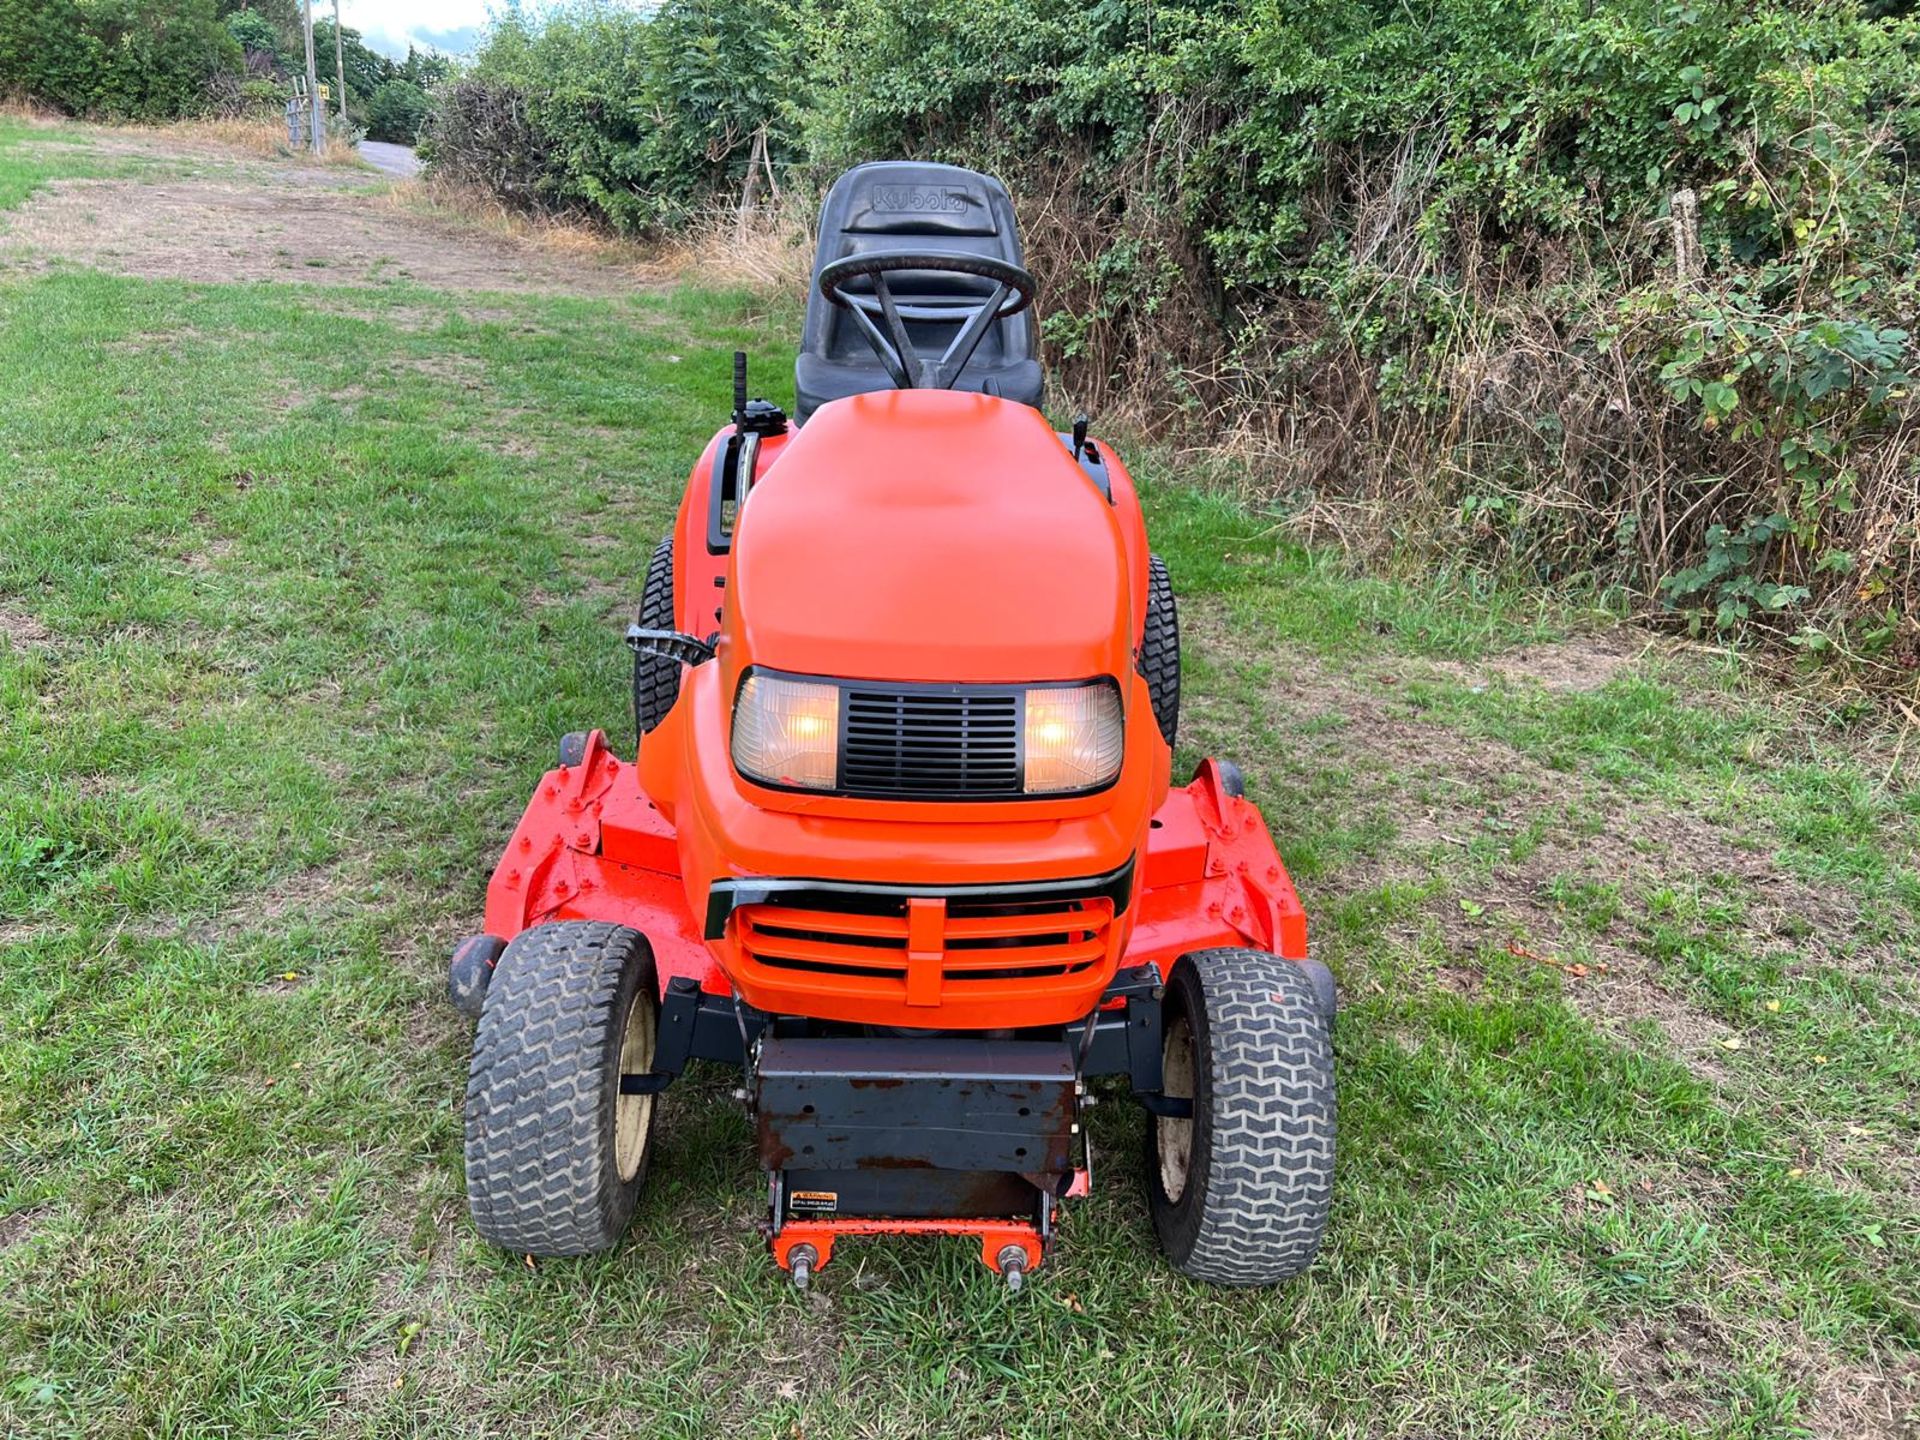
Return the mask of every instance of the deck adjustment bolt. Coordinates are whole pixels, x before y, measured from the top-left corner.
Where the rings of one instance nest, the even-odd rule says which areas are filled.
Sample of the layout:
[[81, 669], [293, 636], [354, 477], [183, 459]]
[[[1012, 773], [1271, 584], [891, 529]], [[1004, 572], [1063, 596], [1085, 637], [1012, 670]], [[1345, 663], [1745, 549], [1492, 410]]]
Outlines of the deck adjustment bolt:
[[1021, 1293], [1028, 1264], [1027, 1252], [1023, 1246], [1016, 1244], [1008, 1244], [1001, 1249], [997, 1257], [997, 1267], [1011, 1294]]
[[790, 1271], [794, 1287], [803, 1293], [809, 1289], [811, 1276], [818, 1263], [818, 1252], [813, 1245], [804, 1243], [793, 1247], [788, 1256]]

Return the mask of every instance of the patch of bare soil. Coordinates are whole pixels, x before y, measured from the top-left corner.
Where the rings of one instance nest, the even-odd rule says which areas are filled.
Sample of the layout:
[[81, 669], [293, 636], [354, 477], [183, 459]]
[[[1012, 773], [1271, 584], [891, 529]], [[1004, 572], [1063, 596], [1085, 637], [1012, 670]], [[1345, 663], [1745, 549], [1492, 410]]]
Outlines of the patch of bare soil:
[[1806, 1417], [1814, 1440], [1920, 1440], [1920, 1358], [1908, 1352], [1883, 1366], [1854, 1364], [1826, 1355], [1810, 1368], [1804, 1378], [1809, 1400]]
[[1710, 1316], [1694, 1307], [1681, 1307], [1677, 1312], [1642, 1327], [1609, 1335], [1600, 1351], [1622, 1394], [1642, 1409], [1693, 1429], [1705, 1430], [1717, 1407], [1707, 1397], [1728, 1395], [1736, 1366], [1727, 1339]]
[[0, 251], [26, 261], [60, 259], [126, 275], [207, 283], [270, 280], [338, 286], [369, 286], [404, 281], [446, 290], [613, 295], [630, 293], [645, 283], [624, 270], [576, 258], [556, 257], [510, 237], [397, 208], [359, 182], [322, 170], [265, 167], [249, 180], [77, 181], [57, 182], [17, 211], [0, 242]]
[[32, 614], [9, 605], [0, 605], [0, 634], [16, 649], [50, 649], [55, 643], [54, 633]]
[[[1640, 1021], [1658, 1025], [1676, 1054], [1707, 1079], [1724, 1078], [1720, 1041], [1733, 1035], [1727, 1026], [1660, 983], [1633, 930], [1620, 921], [1580, 922], [1554, 894], [1570, 882], [1644, 892], [1662, 886], [1723, 885], [1746, 898], [1746, 921], [1760, 946], [1789, 935], [1814, 960], [1850, 969], [1886, 958], [1823, 949], [1827, 939], [1845, 946], [1857, 932], [1859, 916], [1853, 897], [1837, 890], [1816, 890], [1782, 871], [1765, 848], [1751, 848], [1702, 815], [1642, 799], [1581, 775], [1553, 770], [1499, 740], [1467, 735], [1419, 719], [1388, 686], [1365, 676], [1330, 672], [1307, 654], [1287, 655], [1263, 695], [1272, 727], [1284, 734], [1290, 764], [1350, 774], [1355, 812], [1386, 811], [1398, 833], [1382, 852], [1331, 881], [1321, 903], [1397, 881], [1419, 883], [1488, 833], [1530, 840], [1471, 884], [1472, 914], [1450, 893], [1431, 904], [1421, 923], [1437, 928], [1453, 958], [1442, 982], [1466, 991], [1478, 985], [1470, 957], [1491, 944], [1553, 964], [1578, 953], [1587, 973], [1569, 973], [1569, 1000], [1611, 1033], [1624, 1033]], [[1634, 663], [1638, 653], [1632, 636], [1537, 648], [1532, 661], [1505, 661], [1538, 681], [1570, 688], [1597, 685]], [[1187, 643], [1232, 664], [1238, 642], [1217, 613], [1196, 605], [1183, 617]], [[1231, 701], [1197, 696], [1190, 712], [1196, 730], [1233, 753]]]
[[1660, 647], [1660, 642], [1651, 636], [1609, 631], [1571, 637], [1563, 641], [1529, 646], [1475, 662], [1440, 661], [1428, 662], [1431, 670], [1470, 682], [1496, 679], [1536, 683], [1550, 690], [1572, 692], [1595, 690]]
[[281, 932], [298, 920], [325, 917], [343, 908], [354, 887], [353, 879], [332, 867], [313, 867], [262, 890], [241, 893], [217, 915], [196, 923], [160, 922], [142, 927], [140, 933], [151, 936], [166, 936], [199, 946], [227, 942], [250, 934]]
[[28, 1207], [0, 1217], [0, 1253], [30, 1239], [36, 1231], [43, 1212], [39, 1207]]
[[1741, 1352], [1761, 1351], [1777, 1356], [1803, 1395], [1800, 1418], [1812, 1440], [1916, 1440], [1920, 1435], [1920, 1356], [1895, 1356], [1882, 1364], [1861, 1365], [1838, 1356], [1796, 1326], [1757, 1319], [1746, 1335], [1730, 1334], [1723, 1323], [1695, 1306], [1683, 1306], [1639, 1326], [1608, 1335], [1599, 1351], [1624, 1396], [1646, 1411], [1692, 1430], [1706, 1431], [1732, 1400]]

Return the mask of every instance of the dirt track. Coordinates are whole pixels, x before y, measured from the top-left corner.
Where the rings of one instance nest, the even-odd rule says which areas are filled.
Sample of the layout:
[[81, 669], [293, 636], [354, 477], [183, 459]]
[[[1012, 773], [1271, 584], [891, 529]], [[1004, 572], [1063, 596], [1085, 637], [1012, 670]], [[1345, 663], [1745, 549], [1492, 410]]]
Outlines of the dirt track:
[[10, 215], [0, 216], [0, 263], [43, 265], [65, 261], [135, 277], [211, 283], [267, 280], [330, 285], [412, 284], [457, 291], [499, 291], [609, 296], [632, 292], [641, 277], [590, 252], [565, 255], [498, 230], [440, 215], [416, 186], [367, 169], [270, 161], [202, 148], [184, 153], [178, 143], [115, 135], [87, 148], [89, 155], [166, 163], [166, 178], [57, 180]]

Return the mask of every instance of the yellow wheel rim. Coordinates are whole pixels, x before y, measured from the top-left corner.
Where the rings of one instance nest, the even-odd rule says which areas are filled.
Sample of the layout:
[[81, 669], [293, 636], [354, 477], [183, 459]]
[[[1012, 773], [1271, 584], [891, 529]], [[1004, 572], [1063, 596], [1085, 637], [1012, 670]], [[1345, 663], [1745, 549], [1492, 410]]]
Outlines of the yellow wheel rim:
[[[638, 1173], [645, 1154], [655, 1096], [619, 1094], [616, 1099], [614, 1131], [616, 1161], [621, 1182], [631, 1182]], [[654, 1001], [644, 988], [634, 997], [625, 1021], [619, 1067], [621, 1075], [650, 1072], [655, 1044]]]
[[[1160, 1178], [1163, 1191], [1169, 1201], [1178, 1202], [1187, 1186], [1191, 1165], [1193, 1119], [1160, 1116], [1156, 1118]], [[1178, 1016], [1166, 1028], [1163, 1039], [1163, 1091], [1168, 1097], [1192, 1100], [1196, 1097], [1194, 1036], [1186, 1016]]]

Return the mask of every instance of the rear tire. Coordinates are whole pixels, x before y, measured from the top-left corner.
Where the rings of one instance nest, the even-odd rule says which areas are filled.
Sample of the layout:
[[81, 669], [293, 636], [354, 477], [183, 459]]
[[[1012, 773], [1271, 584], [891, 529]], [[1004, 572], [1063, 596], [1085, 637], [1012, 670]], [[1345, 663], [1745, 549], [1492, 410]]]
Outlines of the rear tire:
[[1148, 601], [1139, 667], [1147, 683], [1154, 713], [1163, 737], [1171, 748], [1176, 743], [1180, 695], [1180, 650], [1177, 605], [1165, 563], [1157, 554], [1149, 557]]
[[[635, 654], [633, 664], [633, 704], [637, 738], [657, 728], [677, 700], [681, 679], [681, 667], [677, 661], [654, 655]], [[660, 540], [649, 562], [636, 622], [643, 629], [668, 630], [677, 629], [674, 596], [674, 542], [671, 533]]]
[[583, 1255], [613, 1248], [628, 1223], [645, 1175], [655, 1111], [654, 1096], [620, 1096], [622, 1070], [644, 1073], [650, 1068], [658, 1021], [654, 963], [647, 941], [630, 928], [598, 923], [568, 922], [538, 926], [517, 936], [502, 953], [486, 992], [475, 1040], [465, 1105], [465, 1158], [470, 1210], [480, 1236], [510, 1251], [537, 1256]]
[[1172, 1264], [1192, 1278], [1223, 1286], [1260, 1286], [1288, 1280], [1309, 1266], [1324, 1238], [1330, 1204], [1335, 1142], [1335, 1091], [1330, 1030], [1309, 977], [1294, 962], [1251, 949], [1219, 949], [1191, 953], [1175, 963], [1163, 1011], [1165, 1093], [1194, 1100], [1192, 1120], [1155, 1118], [1149, 1135], [1148, 1190], [1156, 1232]]

